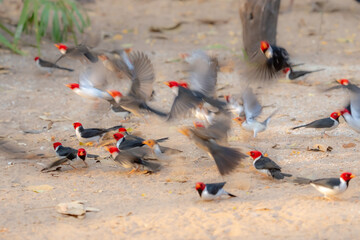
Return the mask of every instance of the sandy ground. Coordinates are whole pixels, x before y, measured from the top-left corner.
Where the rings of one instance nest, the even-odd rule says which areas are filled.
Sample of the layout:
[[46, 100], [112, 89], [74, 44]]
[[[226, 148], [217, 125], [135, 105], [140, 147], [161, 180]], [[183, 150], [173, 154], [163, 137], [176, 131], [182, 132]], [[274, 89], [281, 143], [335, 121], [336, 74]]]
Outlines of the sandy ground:
[[[124, 125], [142, 133], [147, 138], [171, 137], [165, 145], [183, 150], [182, 154], [167, 162], [159, 173], [148, 175], [127, 175], [126, 170], [108, 160], [98, 163], [88, 159], [89, 169], [64, 167], [57, 173], [40, 173], [40, 168], [54, 159], [51, 137], [67, 146], [78, 147], [72, 126], [73, 121], [81, 121], [85, 127], [108, 127], [121, 123], [121, 118], [107, 111], [108, 106], [102, 102], [95, 107], [66, 88], [63, 84], [77, 81], [79, 71], [72, 73], [55, 72], [50, 78], [39, 73], [33, 61], [37, 49], [23, 47], [29, 54], [23, 58], [1, 49], [0, 65], [12, 68], [9, 74], [0, 74], [1, 106], [1, 139], [7, 142], [0, 147], [15, 147], [16, 155], [3, 153], [0, 158], [0, 239], [228, 239], [333, 239], [358, 237], [360, 232], [359, 179], [353, 179], [347, 192], [335, 201], [324, 200], [312, 186], [297, 186], [289, 182], [273, 180], [254, 172], [249, 159], [231, 175], [222, 177], [218, 174], [214, 162], [176, 131], [178, 126], [191, 124], [192, 118], [169, 125], [156, 118], [149, 118], [149, 125], [136, 118]], [[333, 12], [312, 13], [310, 1], [295, 1], [293, 12], [279, 15], [278, 43], [289, 51], [295, 62], [305, 62], [303, 69], [326, 68], [326, 71], [313, 74], [295, 83], [280, 81], [270, 86], [256, 88], [261, 103], [271, 106], [264, 109], [264, 118], [276, 108], [280, 109], [266, 132], [262, 133], [255, 139], [234, 124], [230, 136], [230, 144], [246, 151], [256, 148], [265, 152], [288, 172], [298, 176], [317, 178], [339, 176], [344, 170], [359, 175], [358, 152], [360, 144], [357, 134], [348, 127], [342, 119], [339, 127], [330, 133], [330, 138], [321, 138], [320, 133], [310, 130], [288, 131], [291, 127], [326, 116], [343, 106], [347, 100], [347, 94], [341, 90], [323, 94], [318, 91], [319, 86], [330, 86], [335, 79], [346, 77], [356, 82], [359, 68], [360, 37], [357, 33], [360, 29], [360, 6], [353, 1], [345, 0], [340, 3], [332, 1]], [[154, 85], [157, 95], [153, 105], [168, 110], [172, 101], [171, 92], [162, 82], [184, 78], [183, 63], [174, 60], [182, 52], [202, 48], [219, 56], [221, 64], [225, 66], [241, 54], [241, 32], [238, 14], [238, 1], [231, 0], [183, 1], [126, 1], [104, 0], [88, 6], [94, 29], [106, 37], [97, 49], [110, 49], [131, 44], [133, 48], [146, 51], [154, 62], [157, 78]], [[210, 182], [227, 181], [226, 189], [239, 197], [215, 202], [201, 202], [194, 186], [197, 181]], [[87, 213], [84, 220], [61, 215], [54, 210], [57, 203], [86, 199], [86, 205], [100, 209], [97, 213]], [[240, 73], [219, 73], [219, 94], [236, 93]], [[43, 41], [42, 54], [46, 59], [56, 59], [59, 54], [48, 39]], [[184, 22], [179, 29], [158, 34], [148, 32], [150, 26], [172, 26], [178, 22]], [[323, 144], [334, 149], [330, 152], [312, 152], [305, 150], [315, 144]], [[54, 189], [40, 193], [28, 190], [29, 186], [44, 185], [53, 185]], [[108, 156], [104, 149], [88, 147], [88, 152]], [[201, 23], [199, 19], [223, 20], [214, 26]], [[63, 66], [76, 66], [76, 62], [64, 61]], [[354, 143], [354, 147], [344, 148], [347, 143]], [[49, 130], [49, 121], [43, 119], [50, 119], [54, 122]], [[37, 134], [24, 134], [29, 129]]]

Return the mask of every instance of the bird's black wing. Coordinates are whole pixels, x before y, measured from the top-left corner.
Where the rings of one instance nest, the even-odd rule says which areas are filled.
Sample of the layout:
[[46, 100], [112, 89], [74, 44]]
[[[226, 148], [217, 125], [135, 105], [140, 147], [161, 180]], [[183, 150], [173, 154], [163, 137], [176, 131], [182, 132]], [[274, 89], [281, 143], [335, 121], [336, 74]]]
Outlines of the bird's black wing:
[[334, 186], [339, 186], [340, 184], [340, 179], [338, 178], [322, 178], [324, 179], [319, 179], [313, 180], [310, 182], [316, 185], [325, 187], [330, 188], [334, 188]]
[[332, 120], [332, 119], [328, 117], [329, 118], [325, 118], [317, 120], [316, 120], [310, 123], [305, 125], [306, 128], [329, 128], [333, 126], [334, 124], [334, 120]]
[[216, 195], [220, 189], [222, 189], [226, 183], [227, 182], [222, 182], [220, 183], [212, 183], [206, 184], [206, 187], [208, 192], [213, 195]]
[[255, 164], [255, 168], [260, 169], [269, 169], [267, 170], [274, 169], [281, 170], [281, 167], [279, 166], [273, 161], [270, 158], [262, 156], [259, 160], [257, 160]]
[[80, 133], [81, 135], [81, 137], [85, 138], [89, 138], [101, 135], [107, 132], [108, 132], [107, 129], [91, 128], [87, 128], [89, 129], [86, 129]]

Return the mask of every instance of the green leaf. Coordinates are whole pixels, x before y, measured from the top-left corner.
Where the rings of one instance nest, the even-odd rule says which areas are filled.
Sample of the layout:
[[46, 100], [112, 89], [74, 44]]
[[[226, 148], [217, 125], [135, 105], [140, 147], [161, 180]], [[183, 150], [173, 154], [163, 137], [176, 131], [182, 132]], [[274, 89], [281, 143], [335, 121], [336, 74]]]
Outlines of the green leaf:
[[44, 6], [43, 11], [42, 9], [40, 21], [39, 31], [42, 37], [45, 36], [48, 25], [49, 16], [51, 5], [50, 3], [46, 3]]
[[24, 0], [24, 3], [20, 17], [15, 33], [14, 38], [14, 43], [16, 46], [18, 42], [23, 31], [25, 22], [28, 18], [29, 11], [30, 7], [30, 1], [32, 0]]
[[58, 13], [59, 12], [55, 11], [53, 17], [52, 25], [53, 23], [52, 30], [52, 37], [55, 42], [62, 42], [60, 27]]
[[1, 29], [13, 37], [14, 37], [14, 33], [2, 24], [1, 23], [0, 21], [0, 29]]
[[25, 53], [20, 50], [15, 46], [12, 44], [0, 33], [0, 44], [1, 44], [10, 49], [14, 52], [21, 55], [25, 55]]

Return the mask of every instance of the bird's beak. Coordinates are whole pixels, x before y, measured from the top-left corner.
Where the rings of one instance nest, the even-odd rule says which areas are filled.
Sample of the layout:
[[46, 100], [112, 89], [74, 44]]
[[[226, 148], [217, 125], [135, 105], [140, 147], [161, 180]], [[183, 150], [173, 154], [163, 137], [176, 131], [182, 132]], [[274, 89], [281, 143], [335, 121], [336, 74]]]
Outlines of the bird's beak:
[[339, 79], [338, 79], [335, 81], [341, 84], [341, 80]]
[[127, 48], [123, 50], [128, 54], [131, 52], [132, 52], [132, 48]]
[[60, 46], [57, 44], [55, 44], [53, 45], [59, 49]]
[[186, 136], [187, 136], [191, 135], [189, 133], [189, 129], [185, 128], [182, 128], [177, 130], [182, 134]]
[[71, 88], [71, 85], [69, 84], [65, 84], [66, 87]]
[[340, 117], [342, 114], [340, 110], [339, 112], [337, 112], [339, 115]]
[[106, 146], [105, 145], [105, 149], [109, 152], [110, 152], [110, 148]]
[[169, 87], [170, 87], [170, 83], [168, 82], [162, 82]]
[[251, 152], [247, 152], [246, 154], [250, 156], [251, 156]]
[[107, 91], [114, 99], [114, 93], [112, 91], [108, 90]]
[[233, 118], [234, 121], [238, 123], [239, 123], [239, 124], [244, 122], [244, 119], [243, 119], [239, 117], [235, 118]]
[[355, 178], [353, 177], [357, 177], [353, 174], [351, 174], [350, 179]]
[[197, 189], [201, 188], [200, 184], [196, 184], [196, 189]]
[[98, 58], [103, 61], [105, 61], [107, 57], [104, 55], [99, 55]]
[[146, 140], [142, 142], [142, 144], [149, 145], [148, 141]]
[[84, 152], [80, 152], [79, 155], [80, 156], [84, 156], [85, 155]]

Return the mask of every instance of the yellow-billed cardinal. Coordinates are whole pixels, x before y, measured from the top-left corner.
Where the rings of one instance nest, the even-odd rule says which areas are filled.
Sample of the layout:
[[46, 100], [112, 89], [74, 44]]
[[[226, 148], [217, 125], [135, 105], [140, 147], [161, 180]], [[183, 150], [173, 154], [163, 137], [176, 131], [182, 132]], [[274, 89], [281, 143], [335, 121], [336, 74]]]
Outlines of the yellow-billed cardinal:
[[132, 80], [132, 84], [130, 90], [126, 96], [125, 96], [118, 91], [107, 91], [121, 107], [137, 116], [142, 117], [141, 110], [146, 110], [154, 113], [159, 116], [165, 117], [168, 115], [151, 107], [147, 104], [147, 101], [150, 100], [153, 92], [153, 83], [155, 79], [154, 69], [152, 64], [150, 60], [146, 54], [142, 52], [132, 52], [129, 56], [129, 60], [132, 64], [129, 64], [123, 61], [116, 61], [117, 66], [124, 71], [125, 74]]
[[58, 48], [62, 55], [55, 61], [55, 64], [59, 61], [64, 57], [68, 57], [76, 59], [82, 61], [80, 62], [89, 61], [95, 64], [98, 60], [98, 58], [95, 53], [91, 52], [88, 47], [84, 44], [80, 44], [74, 47], [69, 47], [63, 44], [56, 44], [54, 45]]
[[294, 80], [311, 73], [322, 71], [325, 69], [319, 69], [312, 71], [301, 71], [303, 70], [298, 71], [294, 71], [291, 67], [286, 67], [288, 68], [283, 69], [283, 72], [288, 80]]
[[77, 122], [73, 123], [73, 125], [76, 135], [80, 143], [88, 143], [88, 145], [91, 145], [93, 141], [98, 143], [104, 135], [108, 132], [116, 130], [122, 127], [121, 125], [105, 129], [101, 128], [92, 128], [84, 129], [81, 123]]
[[339, 118], [341, 115], [341, 113], [339, 112], [334, 112], [332, 113], [331, 113], [330, 117], [325, 118], [316, 120], [310, 123], [292, 128], [292, 130], [304, 127], [307, 128], [323, 129], [323, 134], [327, 134], [324, 132], [329, 131], [335, 129], [339, 124]]
[[197, 182], [195, 188], [199, 194], [202, 199], [207, 201], [217, 199], [224, 195], [232, 197], [236, 197], [236, 196], [225, 191], [223, 188], [226, 183], [226, 182], [217, 183], [213, 183], [205, 184], [202, 182]]
[[252, 65], [250, 65], [250, 69], [252, 74], [251, 79], [258, 80], [269, 80], [278, 77], [278, 76], [284, 68], [291, 67], [290, 58], [288, 52], [284, 48], [269, 44], [269, 42], [265, 41], [260, 41], [260, 50], [255, 52], [252, 57], [250, 55], [250, 61]]
[[[87, 163], [85, 162], [86, 158], [86, 153], [85, 149], [81, 148], [77, 150], [77, 154], [75, 153], [71, 153], [60, 159], [55, 161], [52, 163], [47, 167], [42, 169], [41, 172], [46, 171], [63, 164], [68, 163], [69, 160], [73, 162], [77, 159], [82, 160], [86, 167], [88, 167]], [[77, 168], [70, 164], [69, 162], [69, 164], [72, 168], [76, 169]]]
[[245, 116], [245, 118], [241, 117], [234, 118], [233, 121], [234, 120], [240, 124], [245, 130], [253, 132], [253, 136], [256, 137], [258, 132], [259, 133], [265, 131], [272, 117], [276, 114], [278, 110], [276, 110], [272, 113], [262, 122], [257, 121], [256, 119], [261, 113], [263, 108], [258, 101], [251, 88], [246, 88], [244, 91], [242, 96]]
[[58, 66], [58, 65], [48, 61], [44, 60], [37, 56], [37, 57], [34, 58], [34, 62], [35, 61], [38, 68], [42, 71], [46, 72], [50, 74], [55, 69], [63, 70], [71, 72], [75, 70], [67, 68], [66, 68]]
[[90, 67], [90, 66], [80, 73], [79, 78], [79, 83], [75, 83], [67, 84], [65, 85], [70, 88], [74, 92], [79, 95], [85, 98], [93, 100], [102, 99], [109, 101], [109, 102], [114, 100], [113, 99], [111, 95], [107, 92], [100, 89], [102, 87], [107, 84], [105, 73], [100, 70], [99, 68], [95, 67]]
[[324, 195], [324, 197], [329, 198], [327, 197], [332, 196], [340, 194], [344, 192], [348, 188], [349, 182], [349, 181], [356, 176], [349, 172], [345, 172], [340, 175], [340, 178], [325, 178], [313, 180], [305, 178], [296, 178], [293, 182], [300, 184], [309, 184], [311, 185]]
[[141, 166], [145, 167], [148, 171], [153, 172], [158, 171], [162, 165], [148, 161], [147, 162], [144, 158], [147, 154], [148, 153], [141, 148], [133, 148], [128, 150], [124, 150], [120, 151], [117, 147], [113, 146], [110, 147], [106, 147], [106, 148], [109, 152], [114, 160], [115, 161], [119, 163], [122, 167], [127, 168], [132, 168], [132, 169], [129, 173], [129, 174], [134, 172], [138, 170], [140, 166]]
[[228, 174], [235, 169], [238, 165], [246, 156], [246, 155], [236, 149], [220, 145], [218, 142], [227, 137], [227, 133], [230, 129], [230, 122], [225, 118], [220, 120], [216, 121], [207, 128], [202, 127], [196, 128], [192, 128], [186, 127], [179, 129], [179, 132], [183, 134], [193, 141], [197, 146], [205, 151], [214, 159], [218, 169], [221, 175]]
[[[79, 151], [75, 149], [70, 147], [64, 147], [60, 142], [56, 142], [52, 144], [57, 156], [62, 157], [67, 157], [68, 155], [72, 155], [72, 157], [76, 156], [76, 155], [78, 152]], [[88, 154], [87, 153], [87, 157], [90, 158], [98, 158], [99, 156], [100, 155]]]
[[273, 161], [270, 158], [263, 156], [261, 152], [257, 151], [251, 151], [247, 153], [247, 154], [253, 158], [253, 166], [260, 172], [264, 173], [269, 176], [270, 176], [275, 179], [284, 179], [284, 177], [290, 177], [293, 175], [284, 173], [281, 172], [281, 167], [279, 166]]
[[191, 55], [190, 68], [189, 84], [173, 81], [165, 82], [165, 84], [169, 86], [176, 95], [171, 108], [168, 118], [168, 120], [184, 116], [189, 110], [194, 109], [204, 102], [206, 102], [219, 109], [223, 109], [227, 104], [216, 99], [215, 95], [217, 79], [217, 73], [218, 63], [216, 59], [210, 57], [201, 51], [196, 51]]

